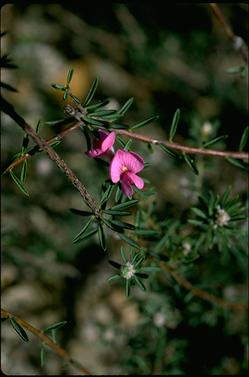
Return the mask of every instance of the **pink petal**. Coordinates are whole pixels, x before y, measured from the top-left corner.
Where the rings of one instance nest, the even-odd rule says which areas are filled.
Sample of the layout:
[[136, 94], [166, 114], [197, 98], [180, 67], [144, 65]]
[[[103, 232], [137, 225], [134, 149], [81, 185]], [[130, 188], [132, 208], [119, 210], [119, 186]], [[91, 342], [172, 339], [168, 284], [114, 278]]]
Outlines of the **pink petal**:
[[89, 157], [94, 158], [95, 158], [102, 155], [104, 153], [99, 149], [93, 149], [91, 150], [90, 150], [84, 153]]
[[113, 183], [117, 183], [120, 179], [120, 175], [122, 174], [122, 169], [123, 165], [122, 156], [123, 155], [121, 150], [118, 150], [115, 154], [110, 164], [110, 167], [109, 171], [110, 177]]
[[135, 185], [138, 189], [142, 189], [144, 186], [144, 182], [142, 178], [133, 173], [128, 172], [125, 174], [129, 177], [133, 184], [135, 184]]
[[108, 135], [104, 140], [101, 147], [102, 151], [106, 152], [107, 151], [111, 148], [112, 148], [112, 147], [115, 142], [116, 135], [114, 131], [112, 131], [112, 132], [108, 134]]
[[136, 173], [140, 171], [144, 168], [144, 162], [142, 158], [137, 154], [133, 152], [129, 152], [124, 150], [119, 150], [119, 157], [122, 164], [122, 166], [123, 166], [127, 167], [128, 171], [134, 173]]
[[129, 197], [131, 197], [133, 194], [133, 190], [131, 184], [130, 178], [125, 174], [123, 174], [121, 181], [121, 187], [123, 194]]

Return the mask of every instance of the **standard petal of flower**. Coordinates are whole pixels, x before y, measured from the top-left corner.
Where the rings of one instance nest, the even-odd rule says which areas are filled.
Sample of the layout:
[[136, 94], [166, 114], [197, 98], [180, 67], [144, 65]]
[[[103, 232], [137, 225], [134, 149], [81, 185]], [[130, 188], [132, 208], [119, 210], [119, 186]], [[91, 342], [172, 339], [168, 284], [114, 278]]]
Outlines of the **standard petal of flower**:
[[128, 172], [125, 174], [129, 177], [133, 184], [135, 184], [135, 185], [138, 189], [142, 189], [144, 186], [144, 182], [142, 178], [137, 175], [133, 173]]
[[110, 149], [111, 149], [111, 148], [115, 142], [116, 135], [114, 131], [110, 132], [112, 133], [109, 133], [107, 137], [105, 137], [104, 142], [103, 140], [101, 148], [103, 152], [105, 152]]
[[122, 176], [121, 183], [121, 189], [124, 195], [127, 195], [125, 196], [131, 197], [133, 194], [133, 190], [131, 184], [130, 178], [125, 174]]
[[126, 166], [129, 172], [136, 173], [140, 171], [144, 168], [144, 162], [142, 158], [137, 154], [133, 152], [123, 151], [122, 150], [123, 156], [122, 154], [123, 165]]
[[110, 177], [113, 183], [117, 183], [120, 179], [120, 175], [122, 174], [123, 161], [122, 156], [122, 151], [120, 150], [118, 150], [115, 154], [110, 164], [110, 168], [109, 171]]

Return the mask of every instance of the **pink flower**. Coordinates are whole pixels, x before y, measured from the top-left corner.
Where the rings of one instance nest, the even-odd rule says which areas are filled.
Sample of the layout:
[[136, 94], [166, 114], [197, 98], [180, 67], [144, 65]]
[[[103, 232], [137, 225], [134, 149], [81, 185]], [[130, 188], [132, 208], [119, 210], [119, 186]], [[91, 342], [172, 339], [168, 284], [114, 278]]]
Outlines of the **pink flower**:
[[99, 131], [98, 129], [99, 137], [100, 138], [95, 138], [93, 141], [92, 149], [86, 152], [87, 157], [92, 157], [94, 158], [99, 157], [104, 155], [108, 155], [115, 141], [116, 136], [114, 131], [113, 133], [113, 131], [109, 133], [105, 131], [100, 129]]
[[118, 183], [120, 180], [122, 192], [127, 196], [131, 197], [133, 193], [132, 185], [134, 184], [138, 189], [142, 189], [144, 187], [144, 183], [143, 179], [136, 174], [144, 168], [144, 162], [142, 158], [138, 154], [119, 149], [115, 154], [111, 162], [110, 167], [110, 177], [113, 183]]

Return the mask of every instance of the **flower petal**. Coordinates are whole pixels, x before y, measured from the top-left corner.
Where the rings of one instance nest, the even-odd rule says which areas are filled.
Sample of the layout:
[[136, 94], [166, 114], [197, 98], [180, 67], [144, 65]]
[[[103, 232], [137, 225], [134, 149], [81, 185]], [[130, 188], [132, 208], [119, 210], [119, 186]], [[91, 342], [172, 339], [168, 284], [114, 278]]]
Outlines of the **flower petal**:
[[135, 185], [138, 189], [142, 189], [144, 186], [144, 182], [142, 178], [137, 175], [133, 173], [128, 172], [125, 174], [129, 177], [133, 184], [135, 184]]
[[121, 187], [123, 194], [129, 197], [131, 197], [133, 195], [133, 191], [130, 178], [126, 175], [128, 174], [123, 174], [121, 181]]
[[122, 155], [123, 157], [122, 151], [120, 150], [118, 150], [115, 154], [110, 164], [109, 173], [111, 179], [113, 183], [117, 183], [120, 179], [120, 175], [122, 174], [123, 160]]
[[110, 132], [112, 133], [109, 133], [107, 137], [105, 137], [104, 141], [102, 143], [101, 148], [103, 152], [105, 152], [109, 150], [113, 145], [115, 142], [116, 135], [114, 131]]
[[120, 152], [120, 160], [122, 160], [123, 166], [127, 167], [128, 171], [134, 173], [136, 173], [140, 171], [144, 168], [144, 162], [143, 160], [137, 153], [125, 151], [126, 150], [119, 150]]
[[84, 153], [89, 157], [94, 158], [101, 156], [103, 153], [101, 149], [92, 149]]

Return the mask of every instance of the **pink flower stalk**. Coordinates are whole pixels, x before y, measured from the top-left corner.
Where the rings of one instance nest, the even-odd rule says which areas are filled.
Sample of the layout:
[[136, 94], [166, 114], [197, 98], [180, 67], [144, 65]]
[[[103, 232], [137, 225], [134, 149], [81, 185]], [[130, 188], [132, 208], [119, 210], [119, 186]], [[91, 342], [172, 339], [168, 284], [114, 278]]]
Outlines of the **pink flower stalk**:
[[113, 131], [109, 133], [105, 131], [100, 129], [99, 131], [98, 129], [99, 137], [100, 138], [96, 138], [93, 140], [92, 149], [86, 152], [86, 156], [94, 158], [99, 157], [104, 155], [108, 155], [109, 153], [114, 154], [111, 150], [115, 141], [116, 136], [114, 131]]
[[115, 154], [111, 162], [110, 167], [110, 177], [113, 183], [118, 183], [120, 180], [122, 192], [127, 196], [131, 197], [133, 193], [132, 185], [135, 185], [138, 189], [142, 189], [144, 187], [144, 183], [143, 179], [136, 174], [144, 168], [144, 162], [142, 158], [138, 154], [119, 149]]

